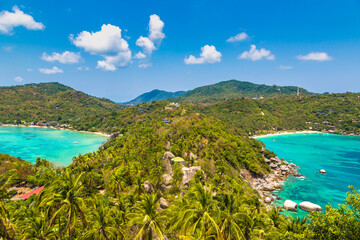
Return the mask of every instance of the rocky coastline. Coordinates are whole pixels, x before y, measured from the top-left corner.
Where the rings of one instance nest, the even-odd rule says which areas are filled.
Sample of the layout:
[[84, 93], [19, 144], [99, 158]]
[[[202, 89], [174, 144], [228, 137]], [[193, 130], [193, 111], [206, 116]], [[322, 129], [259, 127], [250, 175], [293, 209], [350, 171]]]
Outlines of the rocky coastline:
[[274, 201], [278, 197], [272, 192], [275, 190], [283, 190], [282, 186], [283, 182], [287, 177], [291, 176], [304, 178], [305, 177], [297, 172], [298, 167], [293, 163], [289, 163], [285, 160], [277, 157], [269, 158], [271, 159], [264, 158], [265, 162], [268, 164], [271, 169], [271, 173], [267, 175], [256, 175], [252, 174], [247, 170], [243, 169], [240, 173], [241, 177], [254, 189], [258, 191], [261, 199], [264, 203], [269, 204]]

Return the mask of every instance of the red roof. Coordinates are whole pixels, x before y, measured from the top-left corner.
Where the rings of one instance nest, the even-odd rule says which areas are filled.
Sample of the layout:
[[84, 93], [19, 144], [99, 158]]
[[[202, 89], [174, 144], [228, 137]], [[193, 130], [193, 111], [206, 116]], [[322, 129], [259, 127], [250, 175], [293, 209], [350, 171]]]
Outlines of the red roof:
[[23, 195], [16, 197], [19, 198], [24, 199], [28, 199], [32, 194], [36, 194], [37, 195], [43, 190], [44, 186], [37, 188]]

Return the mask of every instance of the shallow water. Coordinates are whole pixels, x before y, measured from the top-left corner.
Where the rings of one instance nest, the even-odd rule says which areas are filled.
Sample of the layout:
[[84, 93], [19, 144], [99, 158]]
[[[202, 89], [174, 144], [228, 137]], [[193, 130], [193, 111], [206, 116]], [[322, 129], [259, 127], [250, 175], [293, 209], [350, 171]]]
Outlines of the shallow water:
[[[278, 156], [296, 164], [301, 168], [297, 171], [307, 178], [303, 180], [291, 177], [283, 185], [284, 190], [276, 193], [281, 199], [277, 200], [278, 204], [282, 205], [285, 200], [289, 199], [298, 203], [305, 201], [309, 201], [318, 204], [324, 209], [327, 204], [331, 203], [334, 208], [339, 204], [344, 202], [346, 194], [349, 190], [348, 186], [353, 185], [356, 189], [360, 189], [360, 137], [346, 136], [317, 133], [311, 134], [303, 134], [285, 135], [266, 137], [256, 139], [265, 143], [267, 148], [275, 152]], [[287, 212], [286, 214], [302, 217], [308, 213], [302, 210], [295, 213]], [[324, 175], [316, 172], [324, 168], [328, 174]]]
[[46, 159], [59, 165], [63, 165], [65, 166], [71, 163], [73, 157], [79, 154], [83, 154], [97, 150], [102, 142], [106, 141], [107, 137], [105, 136], [93, 134], [51, 129], [24, 127], [2, 127], [0, 129], [0, 152], [24, 159], [34, 163], [37, 157], [46, 158]]

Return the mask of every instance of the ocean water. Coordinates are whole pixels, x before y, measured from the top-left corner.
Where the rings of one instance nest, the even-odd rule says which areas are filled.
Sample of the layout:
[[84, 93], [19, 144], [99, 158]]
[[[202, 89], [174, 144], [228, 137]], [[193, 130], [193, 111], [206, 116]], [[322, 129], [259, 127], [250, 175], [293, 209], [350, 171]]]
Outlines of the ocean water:
[[[358, 191], [360, 188], [360, 137], [336, 135], [320, 133], [313, 133], [311, 134], [301, 134], [285, 135], [266, 137], [256, 139], [263, 142], [269, 150], [273, 151], [280, 157], [299, 166], [298, 172], [304, 175], [306, 179], [302, 180], [292, 177], [288, 178], [283, 185], [284, 190], [275, 193], [281, 198], [275, 202], [281, 206], [287, 199], [294, 201], [298, 204], [303, 201], [309, 201], [319, 205], [324, 209], [326, 205], [331, 204], [335, 207], [344, 202], [346, 194], [349, 190], [348, 186], [353, 185]], [[307, 215], [307, 211], [299, 210], [296, 212], [286, 212], [285, 214], [302, 217]], [[317, 173], [321, 169], [325, 169], [328, 174], [323, 174]]]
[[2, 126], [0, 129], [0, 152], [24, 159], [34, 163], [37, 157], [46, 158], [46, 159], [59, 165], [63, 165], [65, 166], [71, 163], [73, 157], [79, 154], [83, 154], [97, 150], [101, 145], [101, 143], [107, 140], [107, 136], [86, 133], [82, 133], [69, 131], [39, 128], [23, 127], [6, 127]]

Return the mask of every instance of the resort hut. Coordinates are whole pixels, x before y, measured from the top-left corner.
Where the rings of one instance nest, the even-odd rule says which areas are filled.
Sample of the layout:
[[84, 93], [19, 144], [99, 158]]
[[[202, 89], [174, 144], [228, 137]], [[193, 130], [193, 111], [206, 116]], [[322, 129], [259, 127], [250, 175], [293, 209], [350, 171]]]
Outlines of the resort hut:
[[172, 165], [178, 163], [180, 163], [183, 167], [185, 164], [185, 160], [183, 158], [179, 157], [175, 157], [171, 159], [171, 163]]
[[38, 188], [36, 188], [29, 192], [20, 196], [15, 197], [10, 200], [23, 200], [23, 201], [28, 199], [30, 196], [34, 194], [39, 195], [39, 194], [44, 188], [44, 186]]

